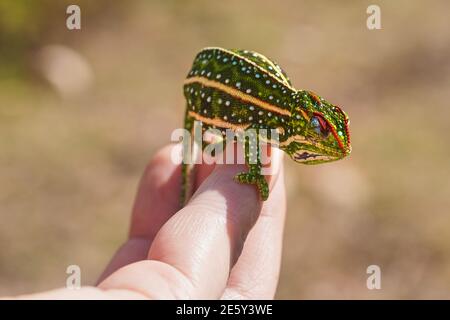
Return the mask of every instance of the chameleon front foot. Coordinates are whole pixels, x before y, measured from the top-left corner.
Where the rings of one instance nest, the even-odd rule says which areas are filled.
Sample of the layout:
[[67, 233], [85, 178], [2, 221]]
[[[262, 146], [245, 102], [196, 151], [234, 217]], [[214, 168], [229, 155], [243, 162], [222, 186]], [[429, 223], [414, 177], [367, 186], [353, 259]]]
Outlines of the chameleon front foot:
[[257, 186], [260, 195], [263, 201], [267, 200], [269, 193], [269, 189], [268, 184], [266, 180], [262, 175], [250, 172], [243, 172], [238, 174], [233, 178], [240, 183], [251, 184], [253, 184]]

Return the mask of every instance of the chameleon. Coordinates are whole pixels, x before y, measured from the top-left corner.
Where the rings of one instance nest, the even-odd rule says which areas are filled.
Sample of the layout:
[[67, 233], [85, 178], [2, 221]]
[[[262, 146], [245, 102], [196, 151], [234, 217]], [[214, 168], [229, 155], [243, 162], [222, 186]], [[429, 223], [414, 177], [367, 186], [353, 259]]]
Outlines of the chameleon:
[[[230, 50], [217, 47], [208, 47], [203, 49], [196, 55], [191, 69], [184, 82], [184, 96], [186, 100], [184, 128], [192, 134], [195, 120], [202, 123], [202, 132], [210, 128], [222, 130], [225, 145], [226, 141], [225, 129], [236, 131], [254, 130], [258, 139], [264, 139], [260, 133], [264, 130], [276, 130], [279, 139], [274, 145], [289, 155], [294, 161], [304, 164], [317, 164], [339, 160], [349, 155], [351, 151], [349, 121], [347, 114], [338, 106], [333, 104], [311, 91], [294, 89], [287, 75], [278, 64], [261, 54], [250, 50]], [[256, 186], [263, 201], [269, 197], [268, 183], [261, 173], [261, 148], [256, 148], [256, 161], [250, 162], [250, 148], [244, 148], [245, 161], [249, 171], [237, 174], [234, 178], [238, 183], [252, 184]], [[181, 205], [186, 204], [191, 192], [191, 177], [192, 166], [182, 163], [182, 178]], [[204, 150], [206, 143], [200, 147]]]

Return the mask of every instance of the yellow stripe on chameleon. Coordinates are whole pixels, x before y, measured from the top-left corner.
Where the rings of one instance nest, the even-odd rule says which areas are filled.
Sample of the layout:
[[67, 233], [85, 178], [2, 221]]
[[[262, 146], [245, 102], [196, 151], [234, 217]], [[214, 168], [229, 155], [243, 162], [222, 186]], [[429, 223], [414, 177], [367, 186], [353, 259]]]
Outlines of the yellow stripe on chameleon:
[[339, 156], [339, 153], [334, 151], [332, 148], [326, 147], [317, 142], [307, 140], [304, 136], [298, 135], [294, 135], [296, 136], [289, 136], [286, 140], [279, 143], [279, 147], [288, 146], [291, 142], [295, 141], [303, 144], [308, 145], [314, 146], [324, 151], [326, 151], [332, 153], [334, 152], [337, 155], [329, 156], [333, 158]]
[[226, 128], [234, 130], [244, 130], [250, 126], [250, 124], [242, 124], [240, 125], [227, 122], [221, 119], [216, 117], [214, 118], [210, 118], [202, 116], [192, 111], [188, 111], [188, 115], [196, 119], [197, 120], [209, 125], [213, 125], [219, 128]]
[[252, 96], [244, 93], [238, 90], [216, 81], [210, 80], [203, 77], [196, 76], [192, 77], [186, 79], [184, 83], [185, 84], [199, 83], [207, 87], [211, 87], [217, 89], [226, 93], [234, 97], [250, 103], [255, 105], [263, 109], [282, 115], [291, 116], [291, 112], [263, 101]]
[[[188, 111], [188, 115], [192, 117], [197, 120], [209, 125], [215, 126], [218, 128], [222, 128], [231, 129], [234, 131], [245, 131], [252, 124], [235, 124], [227, 122], [221, 119], [216, 117], [212, 118], [205, 117], [198, 114], [193, 111]], [[304, 137], [300, 135], [296, 135], [294, 136], [290, 136], [287, 140], [280, 142], [267, 139], [260, 137], [265, 143], [269, 143], [275, 146], [281, 147], [289, 145], [293, 141], [300, 142], [309, 145], [316, 145], [316, 143], [309, 141]], [[320, 156], [322, 157], [313, 160], [325, 160], [324, 156]], [[334, 157], [330, 156], [330, 159]]]

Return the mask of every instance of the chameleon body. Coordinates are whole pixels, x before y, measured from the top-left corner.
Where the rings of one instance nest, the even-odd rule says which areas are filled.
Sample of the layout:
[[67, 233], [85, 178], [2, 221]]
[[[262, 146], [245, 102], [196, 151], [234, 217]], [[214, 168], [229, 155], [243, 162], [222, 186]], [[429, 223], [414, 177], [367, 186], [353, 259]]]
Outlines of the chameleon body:
[[[253, 129], [258, 133], [263, 129], [268, 130], [275, 129], [279, 134], [279, 142], [276, 146], [288, 154], [294, 161], [305, 164], [316, 164], [338, 160], [346, 156], [351, 152], [349, 128], [349, 119], [343, 110], [310, 91], [294, 89], [285, 72], [275, 63], [261, 54], [246, 50], [230, 50], [219, 48], [205, 48], [197, 54], [192, 67], [184, 83], [184, 94], [187, 101], [184, 128], [192, 132], [195, 120], [201, 121], [203, 131], [212, 128], [221, 130], [228, 129], [235, 131]], [[249, 170], [234, 177], [238, 182], [256, 185], [263, 201], [267, 199], [269, 192], [267, 182], [260, 172], [261, 162], [249, 164], [249, 150], [245, 148], [245, 157]], [[190, 197], [190, 166], [183, 163], [182, 172], [183, 181], [181, 199], [183, 205]], [[260, 153], [258, 148], [257, 153], [258, 158]]]

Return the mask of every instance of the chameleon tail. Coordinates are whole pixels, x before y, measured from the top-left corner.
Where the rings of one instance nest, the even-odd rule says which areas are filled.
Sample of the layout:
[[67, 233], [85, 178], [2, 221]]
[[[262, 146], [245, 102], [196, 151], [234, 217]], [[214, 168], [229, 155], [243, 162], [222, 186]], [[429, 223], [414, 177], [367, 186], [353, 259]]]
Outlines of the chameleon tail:
[[192, 188], [193, 182], [191, 178], [194, 175], [192, 174], [193, 168], [193, 161], [194, 159], [192, 154], [194, 141], [193, 133], [194, 131], [194, 118], [188, 115], [186, 107], [184, 123], [184, 128], [190, 133], [190, 137], [186, 132], [186, 136], [183, 137], [182, 164], [181, 173], [182, 179], [180, 199], [180, 206], [183, 208], [191, 196], [192, 192]]

